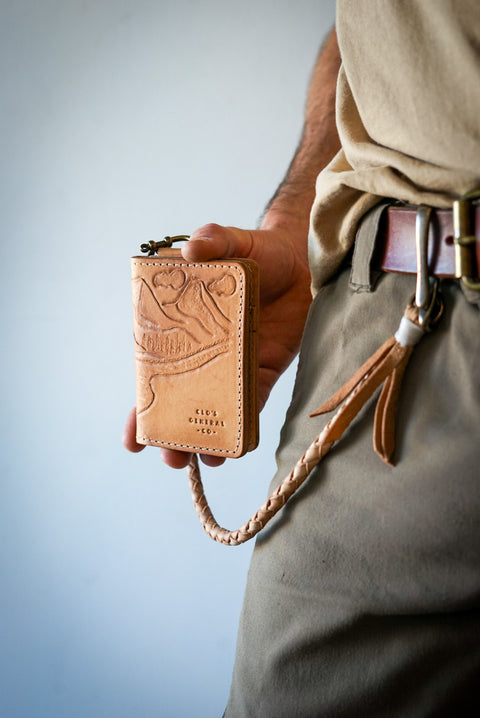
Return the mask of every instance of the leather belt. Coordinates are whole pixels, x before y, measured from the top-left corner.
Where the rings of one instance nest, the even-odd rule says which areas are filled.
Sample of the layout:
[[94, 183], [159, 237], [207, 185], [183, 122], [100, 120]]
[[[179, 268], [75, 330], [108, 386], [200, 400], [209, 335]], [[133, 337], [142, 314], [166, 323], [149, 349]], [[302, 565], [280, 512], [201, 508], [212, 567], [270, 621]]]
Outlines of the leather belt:
[[[416, 220], [417, 208], [410, 206], [389, 206], [383, 214], [379, 229], [377, 245], [373, 266], [386, 272], [393, 272], [411, 274], [417, 274], [416, 241]], [[432, 209], [429, 232], [429, 251], [428, 258], [429, 272], [439, 277], [456, 277], [453, 217], [452, 209]], [[475, 205], [472, 209], [472, 220], [475, 237], [475, 252], [477, 268], [480, 268], [480, 205]]]

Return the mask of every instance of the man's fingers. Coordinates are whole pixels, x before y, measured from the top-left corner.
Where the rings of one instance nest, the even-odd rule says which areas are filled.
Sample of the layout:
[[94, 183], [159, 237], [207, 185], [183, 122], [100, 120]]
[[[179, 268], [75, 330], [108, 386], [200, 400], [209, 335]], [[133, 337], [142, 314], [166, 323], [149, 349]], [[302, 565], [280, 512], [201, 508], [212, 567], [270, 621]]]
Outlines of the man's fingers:
[[252, 247], [252, 237], [250, 231], [229, 227], [225, 227], [215, 224], [207, 224], [193, 232], [189, 241], [182, 246], [182, 255], [188, 261], [205, 261], [216, 259], [231, 257], [247, 257], [251, 251]]
[[190, 461], [191, 455], [190, 453], [174, 450], [169, 449], [161, 448], [160, 453], [161, 458], [164, 463], [171, 468], [176, 469], [181, 469], [186, 467]]
[[[162, 448], [160, 451], [162, 461], [171, 468], [176, 469], [182, 469], [186, 467], [190, 461], [191, 455], [190, 453]], [[200, 459], [209, 467], [217, 467], [224, 463], [225, 459], [221, 457], [206, 455], [200, 455]]]
[[136, 442], [136, 407], [133, 407], [127, 417], [123, 433], [122, 440], [125, 448], [134, 453], [138, 453], [146, 447], [143, 445]]
[[201, 460], [206, 466], [213, 467], [217, 467], [221, 465], [225, 462], [225, 458], [223, 457], [208, 455], [200, 455]]

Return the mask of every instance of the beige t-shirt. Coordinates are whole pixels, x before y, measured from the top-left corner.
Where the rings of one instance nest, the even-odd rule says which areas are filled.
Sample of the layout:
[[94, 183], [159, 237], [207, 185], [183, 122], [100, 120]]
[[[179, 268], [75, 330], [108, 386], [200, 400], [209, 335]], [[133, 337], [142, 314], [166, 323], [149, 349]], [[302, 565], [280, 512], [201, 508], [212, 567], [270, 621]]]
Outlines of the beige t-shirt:
[[450, 206], [453, 198], [480, 188], [480, 0], [338, 0], [336, 28], [342, 60], [337, 89], [337, 119], [342, 149], [317, 179], [315, 202], [312, 209], [309, 248], [314, 291], [334, 272], [353, 243], [359, 218], [383, 196], [416, 204], [423, 203], [439, 207]]

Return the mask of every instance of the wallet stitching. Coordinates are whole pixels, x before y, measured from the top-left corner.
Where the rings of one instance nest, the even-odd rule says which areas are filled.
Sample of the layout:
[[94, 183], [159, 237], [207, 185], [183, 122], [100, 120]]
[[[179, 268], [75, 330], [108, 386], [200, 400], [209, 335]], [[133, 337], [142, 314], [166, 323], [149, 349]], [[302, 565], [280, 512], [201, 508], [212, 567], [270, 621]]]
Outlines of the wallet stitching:
[[[183, 449], [187, 449], [202, 450], [235, 455], [240, 444], [241, 432], [241, 360], [243, 343], [241, 329], [241, 320], [238, 323], [238, 354], [237, 359], [238, 399], [237, 442], [234, 450], [222, 449], [218, 449], [190, 444], [184, 444], [173, 442], [160, 441], [147, 436], [137, 437], [139, 439], [143, 439], [155, 444], [160, 444], [164, 446], [172, 446]], [[240, 278], [240, 298], [238, 315], [240, 320], [242, 315], [244, 304], [244, 275], [235, 264], [212, 264], [180, 262], [138, 262], [134, 261], [133, 266], [187, 266], [192, 267], [207, 268], [211, 267], [223, 269], [233, 269]]]

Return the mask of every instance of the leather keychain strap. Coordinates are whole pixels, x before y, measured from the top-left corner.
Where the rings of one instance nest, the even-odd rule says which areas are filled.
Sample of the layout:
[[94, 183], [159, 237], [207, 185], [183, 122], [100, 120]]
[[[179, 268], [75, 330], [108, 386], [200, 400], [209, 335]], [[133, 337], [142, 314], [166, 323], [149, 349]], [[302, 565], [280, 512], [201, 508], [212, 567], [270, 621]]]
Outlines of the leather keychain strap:
[[384, 384], [376, 408], [373, 439], [375, 450], [386, 463], [390, 464], [394, 448], [394, 430], [395, 410], [403, 374], [414, 347], [426, 332], [430, 330], [442, 314], [443, 305], [437, 293], [436, 281], [431, 292], [428, 309], [418, 305], [414, 300], [408, 305], [396, 334], [385, 342], [357, 371], [342, 388], [310, 416], [316, 416], [337, 409], [335, 414], [297, 462], [293, 468], [267, 500], [244, 525], [234, 531], [223, 528], [216, 521], [206, 499], [200, 474], [197, 455], [193, 454], [187, 470], [194, 505], [204, 530], [215, 541], [230, 546], [242, 544], [255, 536], [285, 504], [304, 482], [314, 468], [340, 438], [366, 402], [380, 385]]

